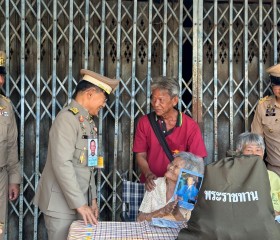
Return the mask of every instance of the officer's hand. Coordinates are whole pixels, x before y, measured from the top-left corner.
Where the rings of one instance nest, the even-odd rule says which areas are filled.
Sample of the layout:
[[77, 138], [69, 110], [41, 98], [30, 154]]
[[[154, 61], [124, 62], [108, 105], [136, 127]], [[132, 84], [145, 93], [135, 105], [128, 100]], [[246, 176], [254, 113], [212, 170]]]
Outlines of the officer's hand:
[[91, 207], [94, 215], [97, 220], [98, 218], [99, 213], [98, 206], [96, 200], [97, 199], [93, 199], [92, 202], [92, 206]]
[[89, 223], [93, 225], [96, 225], [98, 223], [97, 219], [94, 214], [92, 208], [86, 205], [84, 205], [76, 209], [77, 211], [82, 217], [85, 223], [86, 226]]
[[145, 175], [146, 179], [145, 185], [145, 189], [150, 192], [150, 191], [154, 190], [154, 189], [156, 185], [154, 181], [155, 180], [157, 179], [156, 175], [155, 175], [151, 172]]
[[19, 184], [9, 184], [9, 200], [10, 200], [12, 201], [17, 199], [19, 195]]

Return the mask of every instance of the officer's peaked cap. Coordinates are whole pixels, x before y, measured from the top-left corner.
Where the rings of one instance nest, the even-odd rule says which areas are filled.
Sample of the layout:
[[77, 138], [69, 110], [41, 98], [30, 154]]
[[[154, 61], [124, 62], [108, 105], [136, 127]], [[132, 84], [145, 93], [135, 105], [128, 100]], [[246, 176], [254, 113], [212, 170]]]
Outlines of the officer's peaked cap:
[[81, 69], [80, 73], [81, 73], [82, 77], [83, 75], [82, 80], [83, 80], [87, 81], [97, 86], [103, 90], [108, 94], [109, 94], [114, 91], [117, 87], [119, 83], [119, 80], [109, 78], [95, 72], [85, 69]]
[[266, 72], [270, 74], [271, 84], [278, 85], [280, 85], [280, 64], [275, 64], [277, 65], [274, 65], [270, 67], [267, 70], [266, 68]]

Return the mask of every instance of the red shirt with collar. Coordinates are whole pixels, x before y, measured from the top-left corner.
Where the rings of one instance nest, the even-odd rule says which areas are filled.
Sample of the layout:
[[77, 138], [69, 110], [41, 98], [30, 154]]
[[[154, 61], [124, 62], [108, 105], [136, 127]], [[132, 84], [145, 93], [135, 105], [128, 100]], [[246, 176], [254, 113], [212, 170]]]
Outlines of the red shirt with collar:
[[[147, 114], [146, 116], [141, 117], [138, 123], [136, 130], [133, 148], [133, 152], [137, 153], [146, 152], [147, 154], [147, 160], [151, 171], [158, 177], [163, 177], [167, 170], [167, 166], [170, 162], [159, 142], [156, 136], [150, 123]], [[166, 141], [169, 147], [172, 152], [176, 150], [190, 152], [198, 156], [202, 157], [206, 157], [207, 153], [200, 129], [197, 123], [190, 117], [183, 113], [179, 112], [176, 126], [173, 129], [166, 137]], [[143, 174], [141, 174], [140, 181], [145, 183], [145, 178]]]

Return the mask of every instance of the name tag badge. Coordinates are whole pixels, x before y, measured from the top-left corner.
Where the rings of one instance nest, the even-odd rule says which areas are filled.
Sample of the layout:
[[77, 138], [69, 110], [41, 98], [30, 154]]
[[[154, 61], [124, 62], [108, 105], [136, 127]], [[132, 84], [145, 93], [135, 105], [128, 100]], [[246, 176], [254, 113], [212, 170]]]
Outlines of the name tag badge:
[[93, 156], [89, 155], [88, 158], [88, 166], [91, 167], [96, 167], [97, 165], [97, 156]]
[[98, 147], [98, 143], [97, 138], [91, 138], [89, 139], [88, 140], [88, 166], [91, 167], [96, 167], [98, 164], [98, 153], [97, 151]]

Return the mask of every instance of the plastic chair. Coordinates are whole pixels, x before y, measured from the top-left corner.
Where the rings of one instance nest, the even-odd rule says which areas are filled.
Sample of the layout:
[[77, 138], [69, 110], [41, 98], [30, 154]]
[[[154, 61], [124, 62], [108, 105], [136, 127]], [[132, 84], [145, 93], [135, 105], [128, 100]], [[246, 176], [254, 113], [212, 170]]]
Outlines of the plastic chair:
[[133, 182], [125, 180], [123, 180], [122, 195], [122, 200], [123, 202], [122, 207], [121, 220], [127, 222], [131, 222], [136, 221], [138, 214], [138, 210], [143, 199], [145, 191], [145, 188], [144, 183]]

